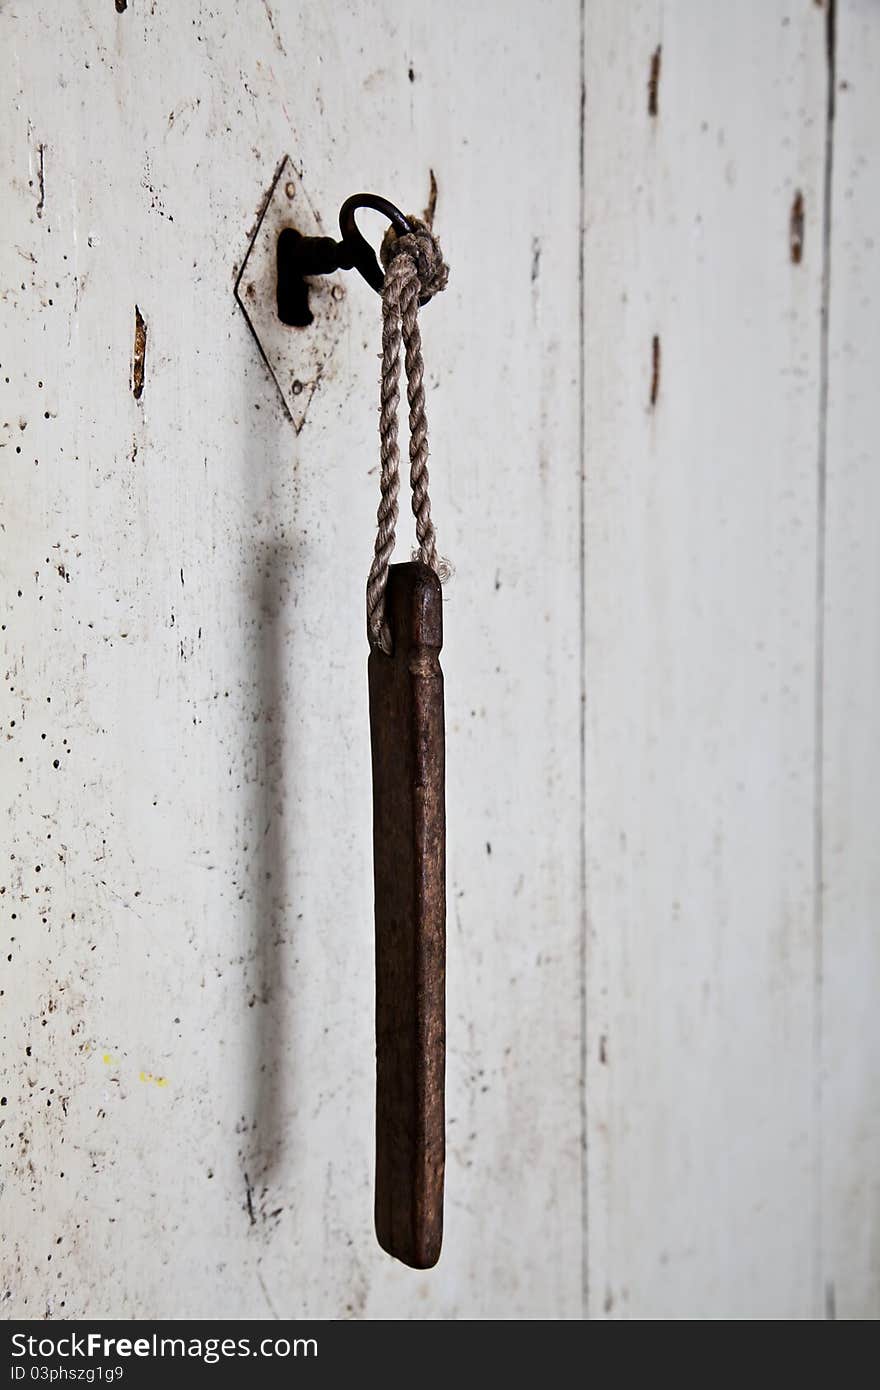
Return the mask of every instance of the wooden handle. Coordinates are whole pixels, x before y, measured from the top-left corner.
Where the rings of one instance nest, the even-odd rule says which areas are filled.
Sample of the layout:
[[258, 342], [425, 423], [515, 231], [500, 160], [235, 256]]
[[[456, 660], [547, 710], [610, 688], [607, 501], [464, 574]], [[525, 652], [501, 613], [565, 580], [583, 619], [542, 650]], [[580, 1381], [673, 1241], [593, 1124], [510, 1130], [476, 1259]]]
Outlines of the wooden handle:
[[438, 657], [442, 644], [442, 596], [437, 574], [419, 562], [391, 566], [386, 595], [386, 614], [393, 641], [391, 656], [374, 647], [368, 662], [373, 780], [377, 1085], [375, 1223], [378, 1241], [387, 1252], [410, 1266], [427, 1269], [438, 1261], [442, 1239], [445, 1148], [445, 747], [443, 679]]

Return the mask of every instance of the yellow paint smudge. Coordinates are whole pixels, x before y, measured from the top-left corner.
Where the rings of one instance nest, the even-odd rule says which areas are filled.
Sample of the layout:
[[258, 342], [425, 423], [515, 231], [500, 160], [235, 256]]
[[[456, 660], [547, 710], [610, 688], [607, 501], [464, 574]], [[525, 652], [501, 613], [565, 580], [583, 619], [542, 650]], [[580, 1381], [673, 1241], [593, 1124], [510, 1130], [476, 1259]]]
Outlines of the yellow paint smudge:
[[146, 1084], [152, 1083], [160, 1087], [165, 1087], [169, 1084], [167, 1077], [155, 1076], [150, 1072], [142, 1070], [139, 1077], [140, 1081]]

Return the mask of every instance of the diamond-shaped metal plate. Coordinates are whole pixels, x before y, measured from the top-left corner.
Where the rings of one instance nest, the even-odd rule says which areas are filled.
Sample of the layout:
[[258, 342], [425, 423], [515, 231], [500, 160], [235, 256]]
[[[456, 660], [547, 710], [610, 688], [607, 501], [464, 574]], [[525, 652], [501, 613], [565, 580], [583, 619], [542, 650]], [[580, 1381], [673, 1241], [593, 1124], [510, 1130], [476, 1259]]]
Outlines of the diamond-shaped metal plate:
[[324, 235], [321, 223], [308, 198], [301, 177], [288, 156], [284, 156], [275, 178], [234, 288], [237, 298], [298, 434], [302, 427], [313, 394], [341, 333], [345, 291], [340, 274], [309, 277], [309, 306], [315, 318], [308, 327], [290, 327], [280, 320], [277, 308], [277, 245], [280, 232], [289, 226], [305, 237]]

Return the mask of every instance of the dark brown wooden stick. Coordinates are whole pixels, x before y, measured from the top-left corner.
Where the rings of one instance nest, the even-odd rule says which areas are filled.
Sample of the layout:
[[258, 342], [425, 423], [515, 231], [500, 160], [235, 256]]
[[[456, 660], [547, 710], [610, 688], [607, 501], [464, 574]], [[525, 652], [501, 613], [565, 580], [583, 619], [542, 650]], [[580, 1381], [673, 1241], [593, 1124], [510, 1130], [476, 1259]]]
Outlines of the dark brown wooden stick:
[[416, 1268], [430, 1268], [439, 1258], [442, 1236], [445, 1151], [445, 748], [443, 679], [438, 657], [442, 644], [442, 598], [438, 576], [422, 563], [390, 566], [385, 610], [394, 646], [389, 656], [374, 645], [368, 662], [373, 777], [377, 1084], [375, 1221], [378, 1241], [389, 1254]]

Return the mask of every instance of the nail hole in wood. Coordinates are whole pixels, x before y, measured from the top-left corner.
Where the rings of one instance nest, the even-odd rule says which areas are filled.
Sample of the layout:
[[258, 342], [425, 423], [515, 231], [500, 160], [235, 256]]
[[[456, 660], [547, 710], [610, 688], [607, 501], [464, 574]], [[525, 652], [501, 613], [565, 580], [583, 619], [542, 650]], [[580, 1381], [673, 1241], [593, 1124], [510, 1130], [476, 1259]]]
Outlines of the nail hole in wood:
[[658, 117], [658, 93], [661, 67], [662, 45], [658, 45], [652, 54], [650, 67], [648, 87], [648, 114], [652, 117]]
[[650, 405], [653, 410], [659, 396], [661, 352], [660, 337], [655, 334], [652, 339], [652, 366], [650, 400]]
[[795, 194], [790, 212], [790, 259], [793, 264], [800, 264], [803, 253], [804, 231], [804, 202], [802, 193], [799, 189]]

